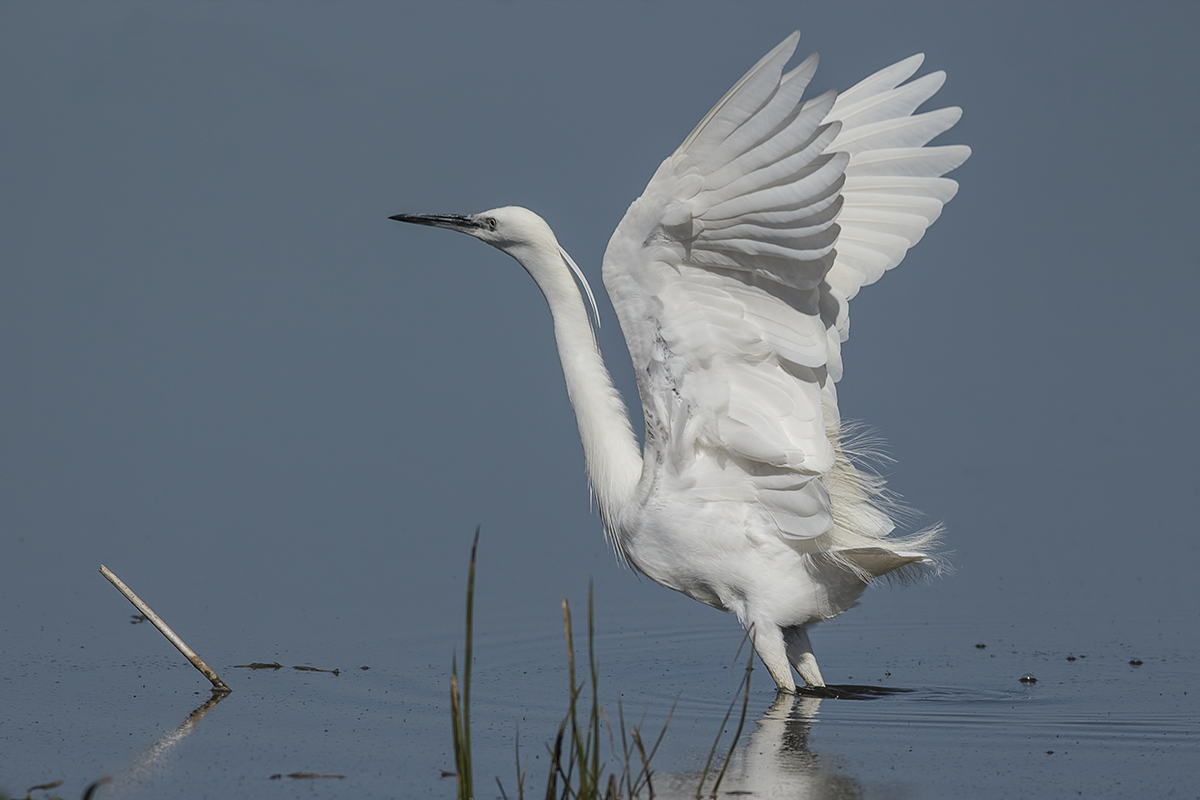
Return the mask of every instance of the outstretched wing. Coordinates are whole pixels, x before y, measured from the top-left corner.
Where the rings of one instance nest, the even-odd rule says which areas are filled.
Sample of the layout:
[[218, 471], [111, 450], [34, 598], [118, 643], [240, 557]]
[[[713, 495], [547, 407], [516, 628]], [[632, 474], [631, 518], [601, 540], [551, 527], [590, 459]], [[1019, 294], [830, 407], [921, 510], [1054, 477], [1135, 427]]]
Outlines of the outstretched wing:
[[945, 75], [937, 72], [903, 85], [923, 60], [917, 55], [873, 75], [840, 96], [831, 91], [806, 101], [801, 97], [817, 66], [815, 54], [786, 74], [782, 73], [798, 42], [797, 32], [769, 53], [731, 89], [657, 171], [641, 197], [632, 204], [607, 246], [602, 273], [631, 352], [645, 414], [647, 459], [684, 484], [695, 499], [755, 499], [772, 515], [782, 535], [798, 538], [818, 537], [833, 525], [826, 477], [838, 460], [836, 382], [841, 376], [840, 344], [849, 334], [848, 300], [899, 262], [957, 190], [955, 181], [941, 177], [969, 157], [966, 146], [924, 146], [959, 120], [957, 107], [913, 115], [941, 86]]

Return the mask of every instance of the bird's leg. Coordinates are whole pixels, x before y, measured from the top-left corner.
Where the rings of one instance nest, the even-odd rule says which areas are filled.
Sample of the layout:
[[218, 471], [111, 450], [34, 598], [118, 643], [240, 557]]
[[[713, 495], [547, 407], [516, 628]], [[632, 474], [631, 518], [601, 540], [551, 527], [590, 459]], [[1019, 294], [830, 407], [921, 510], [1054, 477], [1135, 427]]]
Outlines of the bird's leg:
[[784, 642], [783, 632], [778, 626], [771, 623], [755, 622], [749, 629], [754, 647], [760, 658], [776, 683], [779, 691], [795, 693], [795, 685]]
[[788, 659], [798, 672], [807, 685], [811, 687], [823, 687], [825, 684], [817, 664], [806, 628], [802, 626], [793, 626], [783, 630], [783, 637], [786, 642], [786, 650]]

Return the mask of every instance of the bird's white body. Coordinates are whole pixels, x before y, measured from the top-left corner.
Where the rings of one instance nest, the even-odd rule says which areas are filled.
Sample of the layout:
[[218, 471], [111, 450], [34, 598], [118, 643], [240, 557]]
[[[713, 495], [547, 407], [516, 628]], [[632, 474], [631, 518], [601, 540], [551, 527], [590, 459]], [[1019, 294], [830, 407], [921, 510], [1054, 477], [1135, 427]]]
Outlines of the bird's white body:
[[580, 290], [592, 291], [545, 221], [526, 209], [506, 207], [471, 216], [399, 215], [393, 219], [461, 230], [506, 251], [527, 269], [548, 301], [569, 396], [577, 417], [590, 483], [617, 554], [654, 581], [738, 616], [780, 689], [795, 690], [790, 663], [810, 686], [824, 685], [807, 636], [807, 627], [852, 607], [872, 579], [927, 564], [935, 530], [896, 538], [881, 480], [857, 467], [846, 452], [835, 387], [842, 371], [840, 344], [849, 336], [848, 300], [899, 262], [958, 188], [943, 176], [970, 155], [962, 146], [925, 147], [928, 141], [958, 121], [958, 108], [913, 115], [945, 79], [937, 72], [904, 85], [922, 59], [913, 57], [871, 76], [844, 94], [801, 99], [816, 66], [815, 55], [787, 74], [781, 72], [799, 39], [796, 33], [756, 64], [662, 165], [616, 229], [604, 256], [603, 275], [632, 357], [645, 417], [645, 445], [640, 447], [599, 352]]

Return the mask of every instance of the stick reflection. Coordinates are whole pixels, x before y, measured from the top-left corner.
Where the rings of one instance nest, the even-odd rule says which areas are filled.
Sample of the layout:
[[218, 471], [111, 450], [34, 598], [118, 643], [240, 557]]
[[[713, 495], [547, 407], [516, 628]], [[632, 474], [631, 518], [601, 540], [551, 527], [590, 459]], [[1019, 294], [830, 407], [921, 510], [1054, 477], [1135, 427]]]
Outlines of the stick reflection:
[[214, 690], [210, 699], [192, 711], [178, 727], [163, 736], [148, 748], [127, 768], [113, 777], [112, 783], [105, 788], [105, 796], [117, 796], [129, 792], [139, 785], [146, 783], [161, 775], [168, 767], [169, 756], [176, 748], [194, 729], [202, 718], [220, 702], [229, 696], [229, 692], [220, 692]]

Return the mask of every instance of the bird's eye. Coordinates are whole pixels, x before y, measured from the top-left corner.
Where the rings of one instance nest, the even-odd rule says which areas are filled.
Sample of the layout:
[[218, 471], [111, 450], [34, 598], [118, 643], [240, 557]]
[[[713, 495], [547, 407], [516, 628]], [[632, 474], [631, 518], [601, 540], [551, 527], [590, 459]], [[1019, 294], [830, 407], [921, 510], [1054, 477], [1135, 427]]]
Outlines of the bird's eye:
[[497, 220], [494, 218], [487, 218], [487, 224], [490, 230], [495, 231], [497, 227]]

